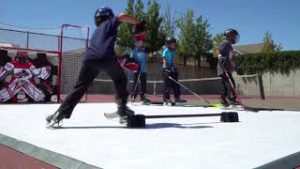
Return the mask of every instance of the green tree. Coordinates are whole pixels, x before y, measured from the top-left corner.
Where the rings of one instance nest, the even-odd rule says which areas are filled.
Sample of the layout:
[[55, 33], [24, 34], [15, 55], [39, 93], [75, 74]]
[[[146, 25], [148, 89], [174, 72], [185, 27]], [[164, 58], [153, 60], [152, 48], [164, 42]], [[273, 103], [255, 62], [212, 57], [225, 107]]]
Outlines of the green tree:
[[137, 19], [141, 20], [145, 19], [145, 15], [146, 15], [144, 11], [144, 2], [143, 4], [142, 0], [137, 0], [137, 1], [134, 7], [134, 15]]
[[[146, 12], [145, 10], [145, 6], [142, 0], [128, 0], [127, 3], [126, 13], [130, 14], [140, 20], [145, 20], [147, 24], [148, 32], [146, 44], [149, 48], [150, 52], [158, 51], [164, 44], [165, 39], [165, 35], [163, 33], [161, 26], [162, 21], [162, 17], [160, 15], [160, 6], [155, 0], [153, 1], [148, 1], [147, 8]], [[134, 43], [132, 29], [133, 31], [133, 26], [129, 24], [121, 24], [118, 34], [117, 45], [116, 50], [120, 53], [124, 53], [128, 51], [128, 48], [132, 48], [134, 47]]]
[[[117, 39], [117, 45], [118, 53], [121, 53], [126, 52], [122, 50], [128, 48], [132, 48], [134, 44], [133, 40], [131, 39], [133, 38], [132, 33], [132, 29], [133, 29], [132, 25], [128, 24], [121, 24], [118, 32]], [[134, 7], [135, 1], [133, 0], [128, 0], [127, 3], [126, 13], [127, 13], [134, 16], [135, 12], [135, 8]]]
[[167, 37], [173, 37], [175, 36], [176, 26], [176, 19], [172, 14], [171, 8], [169, 4], [167, 4], [165, 12], [163, 19], [162, 26], [164, 33], [166, 36]]
[[207, 54], [213, 47], [212, 35], [209, 33], [210, 25], [208, 22], [209, 21], [205, 19], [201, 16], [199, 16], [196, 20], [195, 27], [194, 25], [195, 30], [194, 31], [193, 44], [193, 49], [195, 53], [194, 57], [197, 62], [197, 65], [200, 66], [201, 58]]
[[160, 15], [160, 6], [155, 0], [153, 1], [148, 1], [148, 6], [146, 14], [146, 21], [148, 30], [147, 39], [147, 44], [149, 48], [150, 52], [152, 52], [152, 53], [161, 49], [164, 44], [166, 38], [163, 32], [161, 25], [163, 19], [162, 18]]
[[213, 47], [214, 45], [213, 50], [214, 57], [217, 57], [217, 55], [216, 51], [220, 45], [221, 45], [224, 40], [224, 36], [223, 33], [218, 33], [220, 34], [216, 34], [213, 38]]
[[183, 64], [186, 65], [187, 59], [190, 57], [194, 56], [195, 54], [192, 48], [194, 46], [192, 46], [194, 39], [194, 33], [195, 27], [193, 19], [194, 19], [194, 14], [193, 10], [187, 10], [187, 12], [179, 17], [177, 21], [177, 25], [179, 29], [179, 46], [178, 51], [181, 58], [183, 58]]
[[282, 50], [282, 46], [279, 44], [280, 45], [275, 44], [274, 39], [273, 41], [272, 34], [270, 32], [266, 32], [263, 39], [263, 46], [264, 44], [262, 52], [267, 53], [273, 52], [280, 51]]
[[187, 10], [185, 14], [181, 15], [177, 21], [177, 25], [179, 29], [179, 49], [180, 57], [183, 58], [183, 64], [186, 65], [187, 59], [190, 58], [194, 58], [198, 66], [200, 66], [201, 58], [207, 54], [213, 47], [212, 37], [210, 33], [209, 34], [210, 25], [206, 19], [205, 19], [201, 16], [197, 17], [195, 21], [194, 20], [194, 14], [193, 10]]

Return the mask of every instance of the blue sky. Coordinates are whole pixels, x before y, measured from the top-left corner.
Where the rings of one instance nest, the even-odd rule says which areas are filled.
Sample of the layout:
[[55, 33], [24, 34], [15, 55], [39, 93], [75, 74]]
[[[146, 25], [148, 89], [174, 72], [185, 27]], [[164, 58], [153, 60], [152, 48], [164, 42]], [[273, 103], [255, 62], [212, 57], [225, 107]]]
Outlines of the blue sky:
[[[214, 34], [222, 32], [227, 28], [232, 27], [238, 29], [241, 35], [240, 44], [247, 44], [258, 43], [262, 41], [263, 36], [266, 31], [270, 31], [275, 42], [281, 43], [285, 50], [300, 50], [300, 36], [299, 32], [300, 28], [300, 0], [157, 0], [162, 6], [163, 14], [167, 4], [170, 4], [171, 8], [174, 13], [178, 13], [183, 12], [188, 9], [193, 9], [197, 15], [203, 15], [211, 23], [211, 33]], [[112, 7], [116, 13], [124, 11], [127, 0], [21, 0], [1, 0], [0, 13], [0, 21], [14, 25], [19, 25], [29, 27], [56, 27], [64, 23], [83, 25], [87, 25], [94, 29], [93, 20], [93, 15], [95, 10], [103, 5]]]

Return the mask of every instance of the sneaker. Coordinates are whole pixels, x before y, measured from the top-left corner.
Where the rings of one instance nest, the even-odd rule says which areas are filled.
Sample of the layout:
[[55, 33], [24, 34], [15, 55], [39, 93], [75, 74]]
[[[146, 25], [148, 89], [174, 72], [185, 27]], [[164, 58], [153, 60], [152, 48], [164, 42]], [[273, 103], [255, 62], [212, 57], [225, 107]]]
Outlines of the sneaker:
[[58, 111], [55, 112], [55, 113], [46, 117], [46, 124], [47, 128], [51, 128], [60, 127], [62, 126], [62, 121], [64, 118], [64, 116]]
[[229, 105], [229, 101], [228, 103], [227, 99], [223, 98], [221, 98], [220, 102], [224, 107], [228, 107]]
[[135, 101], [136, 97], [132, 96], [131, 96], [131, 103], [134, 103], [136, 100]]
[[151, 103], [151, 99], [150, 101], [146, 96], [141, 96], [141, 100], [143, 104], [150, 104]]
[[186, 103], [188, 101], [178, 98], [176, 98], [175, 101], [177, 103]]
[[163, 105], [166, 106], [171, 106], [172, 104], [171, 100], [164, 100]]
[[236, 98], [229, 98], [229, 104], [232, 105], [239, 105], [239, 102], [236, 101]]
[[137, 101], [135, 99], [131, 99], [131, 103], [135, 103]]

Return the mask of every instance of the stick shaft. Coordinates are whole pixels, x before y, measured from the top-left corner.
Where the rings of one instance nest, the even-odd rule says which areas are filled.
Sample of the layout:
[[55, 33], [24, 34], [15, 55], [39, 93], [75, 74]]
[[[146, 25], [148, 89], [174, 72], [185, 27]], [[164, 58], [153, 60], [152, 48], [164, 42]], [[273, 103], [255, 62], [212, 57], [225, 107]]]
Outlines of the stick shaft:
[[152, 118], [177, 118], [192, 117], [206, 117], [217, 116], [221, 116], [221, 114], [179, 114], [177, 115], [152, 115], [146, 116], [144, 117], [149, 119]]
[[182, 84], [174, 79], [170, 76], [167, 77], [172, 80], [174, 82], [179, 85], [186, 90], [191, 93], [195, 96], [199, 98], [209, 104], [211, 103], [196, 93], [194, 92], [193, 91]]

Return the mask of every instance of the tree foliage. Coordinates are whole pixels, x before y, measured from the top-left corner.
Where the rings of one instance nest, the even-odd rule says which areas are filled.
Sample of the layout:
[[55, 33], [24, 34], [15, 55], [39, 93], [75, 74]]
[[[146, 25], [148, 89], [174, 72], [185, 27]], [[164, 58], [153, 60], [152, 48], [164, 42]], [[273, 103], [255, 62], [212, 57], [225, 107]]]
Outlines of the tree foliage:
[[245, 73], [250, 74], [269, 72], [277, 72], [284, 73], [288, 74], [289, 72], [300, 68], [300, 51], [285, 51], [283, 52], [262, 53], [254, 54], [249, 54], [241, 55], [236, 57], [236, 62], [242, 66]]
[[217, 55], [216, 51], [220, 45], [221, 45], [224, 40], [224, 38], [223, 33], [220, 33], [216, 34], [213, 38], [213, 47], [214, 45], [213, 50], [214, 57], [217, 57]]
[[211, 39], [211, 35], [209, 32], [209, 28], [210, 26], [207, 20], [200, 16], [194, 20], [194, 14], [193, 10], [188, 10], [182, 15], [181, 15], [177, 21], [177, 25], [179, 29], [179, 50], [180, 56], [182, 56], [184, 64], [185, 65], [188, 58], [193, 58], [198, 61], [198, 67], [200, 64], [201, 57], [202, 57], [212, 49], [213, 45], [213, 43]]
[[210, 25], [208, 22], [209, 21], [205, 19], [201, 16], [199, 16], [196, 20], [194, 34], [194, 46], [193, 48], [195, 53], [194, 57], [198, 62], [198, 66], [200, 66], [200, 64], [201, 58], [205, 56], [213, 47], [212, 35], [209, 33], [209, 29]]
[[[132, 48], [134, 44], [132, 40], [133, 36], [132, 35], [132, 29], [133, 29], [132, 25], [128, 24], [121, 24], [119, 28], [118, 34], [117, 37], [117, 45], [118, 53], [123, 53], [123, 51], [121, 50], [128, 48]], [[134, 16], [135, 14], [134, 3], [136, 2], [133, 0], [128, 0], [127, 3], [127, 9], [126, 7], [125, 12], [129, 14]]]
[[176, 25], [176, 17], [173, 16], [170, 5], [168, 4], [167, 4], [164, 16], [163, 17], [162, 27], [164, 32], [167, 38], [168, 37], [175, 37]]
[[266, 32], [263, 39], [263, 46], [264, 44], [262, 52], [265, 53], [277, 52], [282, 50], [282, 46], [279, 44], [280, 45], [275, 44], [274, 39], [273, 41], [272, 34], [270, 32]]
[[194, 38], [193, 40], [194, 32], [193, 34], [194, 26], [193, 20], [194, 18], [194, 14], [193, 10], [187, 10], [187, 12], [179, 17], [177, 21], [177, 26], [179, 30], [179, 46], [178, 51], [179, 55], [183, 58], [183, 62], [185, 66], [188, 58], [193, 56], [194, 55], [193, 51], [194, 52], [191, 48], [191, 43], [192, 45]]
[[165, 38], [166, 38], [161, 25], [163, 20], [161, 16], [160, 15], [160, 6], [155, 0], [153, 1], [149, 1], [148, 4], [148, 8], [146, 14], [146, 19], [148, 31], [147, 35], [147, 44], [149, 48], [150, 52], [154, 52], [159, 50], [160, 49], [161, 49], [165, 42]]
[[[128, 0], [127, 3], [127, 7], [125, 11], [129, 14], [140, 20], [145, 20], [147, 24], [148, 32], [147, 36], [146, 45], [149, 48], [150, 52], [158, 51], [164, 44], [165, 38], [165, 34], [163, 33], [162, 26], [162, 17], [160, 14], [160, 6], [155, 0], [151, 1], [148, 1], [147, 5], [147, 9], [145, 9], [145, 5], [142, 0]], [[132, 29], [133, 31], [133, 26], [129, 24], [121, 24], [119, 29], [118, 36], [116, 51], [121, 54], [128, 51], [128, 48], [132, 48], [134, 47], [134, 43]]]

